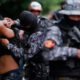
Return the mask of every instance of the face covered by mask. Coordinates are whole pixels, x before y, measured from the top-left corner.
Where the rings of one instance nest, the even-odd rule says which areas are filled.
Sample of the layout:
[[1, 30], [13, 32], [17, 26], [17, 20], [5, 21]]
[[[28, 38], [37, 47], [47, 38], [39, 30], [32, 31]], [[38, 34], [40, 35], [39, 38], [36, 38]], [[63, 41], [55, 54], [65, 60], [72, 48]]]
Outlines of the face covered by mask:
[[23, 30], [28, 30], [32, 29], [32, 30], [36, 28], [37, 24], [37, 17], [30, 12], [28, 11], [23, 11], [19, 16], [20, 23], [21, 25]]

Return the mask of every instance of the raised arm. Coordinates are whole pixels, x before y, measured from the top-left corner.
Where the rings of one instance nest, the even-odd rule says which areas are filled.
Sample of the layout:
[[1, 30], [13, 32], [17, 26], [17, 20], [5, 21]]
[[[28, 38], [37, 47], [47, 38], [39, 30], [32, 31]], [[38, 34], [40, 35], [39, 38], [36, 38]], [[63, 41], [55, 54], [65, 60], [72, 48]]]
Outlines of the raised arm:
[[15, 36], [13, 30], [9, 28], [11, 28], [11, 27], [14, 23], [14, 21], [10, 19], [3, 19], [5, 20], [1, 20], [0, 23], [0, 36], [3, 36], [7, 38], [11, 38]]
[[80, 50], [78, 50], [78, 49], [67, 46], [63, 46], [63, 41], [61, 32], [59, 28], [55, 26], [48, 28], [48, 31], [45, 39], [43, 44], [44, 48], [43, 53], [42, 53], [45, 58], [45, 59], [49, 60], [62, 59], [66, 59], [67, 57], [71, 57], [80, 56], [76, 53], [79, 53], [80, 55]]

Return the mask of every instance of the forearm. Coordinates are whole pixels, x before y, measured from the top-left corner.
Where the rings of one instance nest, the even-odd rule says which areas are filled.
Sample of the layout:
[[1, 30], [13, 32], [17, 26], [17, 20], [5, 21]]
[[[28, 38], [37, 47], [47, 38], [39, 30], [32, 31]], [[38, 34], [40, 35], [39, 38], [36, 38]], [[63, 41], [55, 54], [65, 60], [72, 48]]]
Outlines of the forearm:
[[67, 59], [67, 57], [75, 57], [77, 54], [77, 50], [79, 49], [68, 47], [60, 47], [56, 46], [52, 49], [44, 49], [43, 53], [41, 54], [43, 55], [45, 59], [50, 60], [63, 59]]
[[15, 36], [14, 33], [14, 32], [11, 28], [11, 27], [14, 23], [14, 21], [10, 18], [4, 18], [4, 19], [0, 21], [0, 35], [5, 37], [8, 38], [13, 38]]
[[13, 38], [15, 35], [12, 29], [6, 28], [7, 27], [2, 27], [2, 29], [0, 29], [0, 35], [5, 37], [8, 38]]
[[19, 48], [16, 46], [10, 43], [5, 46], [9, 49], [7, 50], [10, 50], [12, 54], [13, 55], [17, 57], [19, 57], [23, 56], [24, 50], [23, 48]]
[[[63, 42], [62, 36], [61, 32], [58, 27], [55, 26], [51, 27], [50, 27], [46, 37], [44, 41], [43, 47], [44, 45], [43, 56], [48, 60], [62, 59], [61, 58], [63, 59], [69, 57], [75, 56], [76, 52], [77, 54], [77, 49], [68, 47], [67, 46], [63, 46], [64, 43]], [[52, 45], [50, 48], [46, 45], [48, 45], [50, 46], [52, 44], [54, 44], [52, 48]], [[46, 41], [48, 41], [48, 43], [46, 44]], [[50, 41], [49, 42], [49, 40], [50, 40]], [[51, 44], [50, 43], [51, 41]], [[67, 44], [67, 43], [66, 42], [66, 44]]]

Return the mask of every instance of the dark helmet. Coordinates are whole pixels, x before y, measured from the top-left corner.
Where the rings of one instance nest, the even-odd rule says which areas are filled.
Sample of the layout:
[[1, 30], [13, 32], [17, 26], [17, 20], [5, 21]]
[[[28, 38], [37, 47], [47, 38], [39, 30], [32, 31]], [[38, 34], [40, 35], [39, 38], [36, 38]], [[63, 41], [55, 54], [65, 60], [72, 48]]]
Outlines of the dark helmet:
[[23, 26], [23, 28], [30, 28], [38, 26], [37, 25], [37, 17], [30, 12], [28, 11], [23, 11], [19, 16], [19, 18], [21, 26]]
[[80, 15], [80, 0], [67, 0], [65, 1], [66, 3], [64, 6], [63, 10], [60, 10], [59, 12], [60, 14], [69, 15]]

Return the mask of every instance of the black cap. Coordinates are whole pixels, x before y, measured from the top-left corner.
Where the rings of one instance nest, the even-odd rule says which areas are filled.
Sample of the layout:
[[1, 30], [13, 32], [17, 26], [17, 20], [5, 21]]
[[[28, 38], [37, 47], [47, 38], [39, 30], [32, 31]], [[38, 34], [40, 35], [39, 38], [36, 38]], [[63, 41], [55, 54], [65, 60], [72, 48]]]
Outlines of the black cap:
[[28, 11], [23, 11], [19, 16], [20, 24], [24, 27], [31, 26], [32, 27], [36, 27], [37, 25], [37, 17], [30, 12]]

